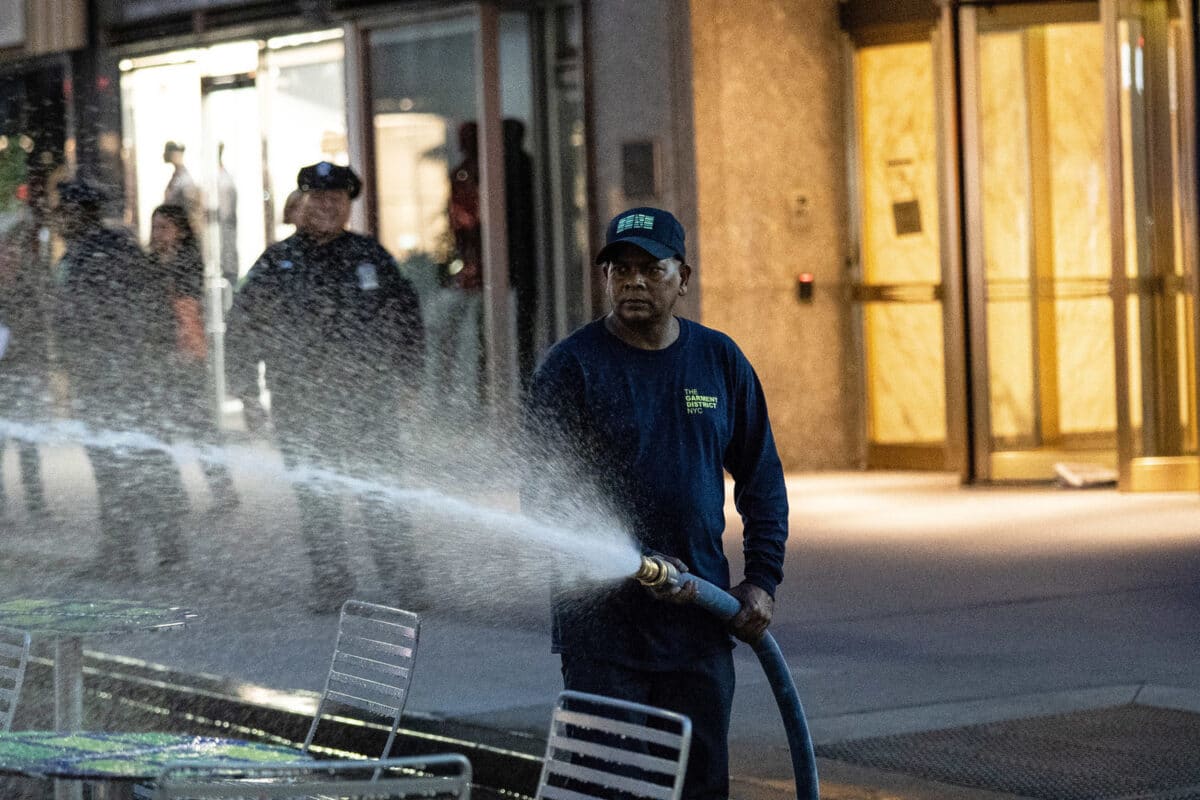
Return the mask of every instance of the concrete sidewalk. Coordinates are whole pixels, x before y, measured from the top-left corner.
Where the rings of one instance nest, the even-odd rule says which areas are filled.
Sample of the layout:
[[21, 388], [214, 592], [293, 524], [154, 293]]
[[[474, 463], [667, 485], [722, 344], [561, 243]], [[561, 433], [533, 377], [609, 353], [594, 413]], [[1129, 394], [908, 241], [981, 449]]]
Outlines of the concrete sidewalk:
[[[818, 745], [1136, 702], [1200, 711], [1200, 494], [1122, 495], [1110, 490], [1071, 491], [1052, 488], [959, 488], [953, 477], [935, 474], [858, 473], [791, 476], [792, 536], [772, 629], [791, 666]], [[288, 690], [319, 691], [335, 634], [336, 618], [306, 613], [307, 569], [294, 535], [296, 511], [288, 488], [235, 470], [242, 506], [230, 516], [210, 516], [198, 465], [182, 465], [194, 503], [192, 561], [177, 574], [83, 584], [69, 576], [96, 547], [95, 506], [81, 454], [69, 448], [43, 449], [45, 481], [55, 520], [30, 520], [16, 507], [4, 524], [0, 599], [71, 594], [132, 595], [196, 607], [204, 621], [178, 636], [143, 636], [88, 643], [91, 648], [161, 663], [179, 671], [221, 674], [254, 685], [264, 701], [278, 701]], [[467, 600], [427, 596], [418, 664], [408, 710], [533, 735], [544, 731], [560, 680], [557, 658], [550, 654], [542, 596], [491, 603], [486, 587]], [[739, 681], [731, 735], [735, 798], [794, 797], [783, 729], [771, 693], [749, 648], [735, 650]], [[1002, 796], [823, 759], [823, 796], [833, 798], [993, 798]], [[739, 575], [739, 523], [731, 506], [727, 551]], [[366, 579], [362, 595], [387, 602], [390, 589]], [[18, 482], [12, 453], [2, 462], [8, 487]], [[354, 556], [369, 575], [366, 550]], [[433, 533], [423, 546], [437, 547]]]

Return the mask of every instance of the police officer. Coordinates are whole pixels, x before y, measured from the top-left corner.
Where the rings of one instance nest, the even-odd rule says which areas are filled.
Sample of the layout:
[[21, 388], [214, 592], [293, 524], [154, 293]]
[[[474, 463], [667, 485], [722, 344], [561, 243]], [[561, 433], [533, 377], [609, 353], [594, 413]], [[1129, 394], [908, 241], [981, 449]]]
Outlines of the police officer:
[[[98, 428], [161, 434], [165, 410], [174, 401], [169, 369], [174, 346], [174, 316], [162, 273], [153, 269], [130, 232], [104, 224], [102, 210], [107, 197], [103, 189], [87, 180], [73, 179], [59, 183], [58, 219], [67, 248], [58, 264], [59, 282], [55, 319], [57, 347], [71, 386], [73, 412], [78, 419]], [[156, 543], [159, 569], [180, 566], [184, 557], [182, 518], [188, 511], [188, 502], [174, 459], [162, 449], [112, 449], [87, 446], [99, 498], [101, 549], [94, 563], [81, 573], [81, 577], [136, 574], [139, 533], [148, 531]]]
[[[267, 248], [249, 272], [233, 301], [226, 337], [229, 386], [245, 405], [249, 425], [261, 412], [258, 402], [258, 364], [263, 361], [276, 437], [289, 469], [308, 464], [333, 469], [343, 474], [387, 483], [398, 467], [398, 435], [405, 406], [416, 398], [424, 356], [424, 332], [417, 296], [392, 257], [374, 238], [346, 231], [352, 201], [360, 194], [361, 181], [350, 168], [322, 162], [300, 169], [297, 186], [302, 195], [295, 234]], [[355, 579], [348, 565], [347, 533], [338, 503], [330, 488], [308, 482], [302, 474], [295, 487], [301, 512], [301, 531], [313, 566], [315, 590], [310, 606], [315, 612], [335, 611], [355, 590]], [[402, 557], [411, 541], [408, 522], [396, 504], [378, 496], [361, 497], [362, 516], [382, 582], [390, 588], [411, 588], [415, 576]]]

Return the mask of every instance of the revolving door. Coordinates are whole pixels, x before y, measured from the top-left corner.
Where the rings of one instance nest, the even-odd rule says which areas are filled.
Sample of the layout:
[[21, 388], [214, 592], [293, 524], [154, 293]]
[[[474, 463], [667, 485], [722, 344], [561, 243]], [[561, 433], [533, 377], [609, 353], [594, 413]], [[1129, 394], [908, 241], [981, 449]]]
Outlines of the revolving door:
[[[1116, 479], [1124, 490], [1197, 490], [1195, 164], [1190, 5], [1185, 2], [1109, 0], [1099, 3], [1003, 3], [946, 5], [928, 40], [893, 43], [856, 50], [862, 278], [859, 285], [869, 427], [868, 465], [955, 469], [968, 481], [1043, 481], [1083, 473]], [[906, 91], [871, 91], [881, 80], [902, 74], [896, 62], [908, 69]], [[903, 101], [927, 108], [926, 113], [895, 113]]]

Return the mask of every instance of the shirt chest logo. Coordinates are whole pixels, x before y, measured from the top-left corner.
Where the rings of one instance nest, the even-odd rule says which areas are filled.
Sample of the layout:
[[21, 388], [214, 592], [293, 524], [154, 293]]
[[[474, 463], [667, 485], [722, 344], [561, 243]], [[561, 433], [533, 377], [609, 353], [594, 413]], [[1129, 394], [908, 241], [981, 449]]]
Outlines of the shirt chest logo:
[[699, 389], [691, 388], [684, 388], [684, 403], [687, 414], [692, 415], [701, 415], [710, 410], [717, 410], [719, 398], [714, 395], [702, 394]]

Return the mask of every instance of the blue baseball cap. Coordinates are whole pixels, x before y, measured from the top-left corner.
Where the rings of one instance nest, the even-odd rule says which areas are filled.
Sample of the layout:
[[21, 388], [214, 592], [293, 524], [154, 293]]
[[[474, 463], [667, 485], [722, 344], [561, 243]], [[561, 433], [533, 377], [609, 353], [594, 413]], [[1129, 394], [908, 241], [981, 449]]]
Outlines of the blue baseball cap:
[[302, 192], [322, 190], [341, 190], [346, 191], [352, 200], [358, 196], [362, 187], [361, 180], [351, 168], [324, 161], [302, 168], [297, 175], [297, 187]]
[[652, 207], [637, 207], [622, 212], [612, 219], [607, 228], [605, 245], [596, 256], [596, 264], [608, 262], [612, 246], [623, 242], [635, 245], [660, 260], [675, 257], [686, 262], [685, 241], [685, 231], [681, 224], [670, 212]]

